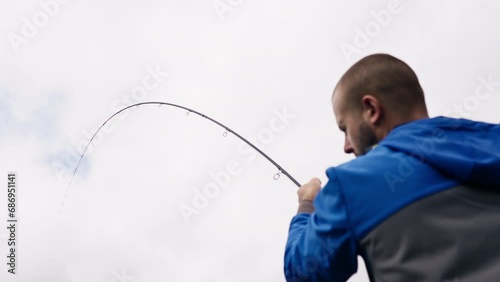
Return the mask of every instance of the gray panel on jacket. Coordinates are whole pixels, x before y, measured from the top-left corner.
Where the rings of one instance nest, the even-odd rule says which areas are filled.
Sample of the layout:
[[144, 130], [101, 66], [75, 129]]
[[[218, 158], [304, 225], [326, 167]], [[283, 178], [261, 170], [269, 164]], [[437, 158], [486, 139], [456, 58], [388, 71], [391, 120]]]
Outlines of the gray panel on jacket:
[[494, 189], [477, 188], [462, 186], [458, 186], [419, 200], [400, 210], [379, 225], [360, 241], [360, 249], [366, 263], [372, 281], [424, 281], [457, 282], [500, 281], [500, 188]]

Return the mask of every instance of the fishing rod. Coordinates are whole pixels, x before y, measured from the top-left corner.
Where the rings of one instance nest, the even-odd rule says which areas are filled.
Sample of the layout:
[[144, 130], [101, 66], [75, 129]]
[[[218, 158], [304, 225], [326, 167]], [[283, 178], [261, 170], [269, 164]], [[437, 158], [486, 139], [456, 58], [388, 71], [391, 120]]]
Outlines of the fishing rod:
[[110, 121], [114, 117], [124, 111], [133, 107], [137, 107], [143, 105], [159, 105], [160, 108], [163, 105], [174, 107], [186, 110], [186, 116], [189, 116], [190, 112], [196, 114], [216, 124], [225, 129], [223, 136], [226, 137], [230, 133], [231, 133], [250, 146], [274, 165], [278, 169], [278, 173], [275, 174], [273, 178], [274, 180], [278, 180], [281, 174], [283, 174], [289, 178], [298, 188], [302, 185], [296, 180], [284, 169], [277, 163], [261, 150], [239, 134], [230, 128], [214, 119], [195, 110], [177, 104], [164, 102], [142, 102], [140, 103], [136, 103], [123, 108], [115, 113], [111, 116], [98, 128], [89, 141], [81, 155], [72, 175], [64, 196], [59, 212], [61, 212], [63, 207], [75, 175], [86, 152], [92, 141], [99, 132], [103, 126]]

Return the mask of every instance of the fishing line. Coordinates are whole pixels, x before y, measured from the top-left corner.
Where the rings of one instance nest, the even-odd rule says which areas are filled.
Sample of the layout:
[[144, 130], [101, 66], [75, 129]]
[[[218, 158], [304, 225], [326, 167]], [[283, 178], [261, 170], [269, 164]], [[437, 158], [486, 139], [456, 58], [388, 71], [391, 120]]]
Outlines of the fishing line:
[[110, 121], [114, 117], [124, 111], [128, 109], [133, 107], [137, 107], [143, 105], [159, 105], [160, 108], [163, 105], [174, 107], [186, 110], [186, 116], [189, 116], [190, 112], [196, 114], [218, 125], [224, 129], [223, 137], [227, 137], [228, 134], [231, 133], [244, 142], [250, 146], [274, 165], [278, 170], [278, 171], [273, 177], [274, 180], [278, 180], [283, 173], [287, 177], [295, 184], [299, 187], [302, 185], [296, 180], [284, 169], [277, 163], [266, 154], [242, 136], [225, 125], [210, 117], [195, 110], [179, 105], [171, 103], [161, 102], [142, 102], [127, 106], [116, 112], [111, 116], [98, 128], [89, 141], [81, 155], [79, 160], [74, 170], [64, 196], [59, 212], [61, 212], [63, 207], [75, 175], [86, 152], [92, 141], [99, 132], [104, 125]]

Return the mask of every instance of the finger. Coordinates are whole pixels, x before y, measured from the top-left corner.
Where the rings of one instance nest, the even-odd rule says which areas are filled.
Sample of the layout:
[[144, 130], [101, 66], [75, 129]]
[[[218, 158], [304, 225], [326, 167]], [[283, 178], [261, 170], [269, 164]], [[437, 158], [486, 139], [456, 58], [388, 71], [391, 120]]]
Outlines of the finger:
[[320, 179], [315, 177], [316, 178], [312, 178], [309, 183], [313, 184], [314, 185], [321, 186], [321, 183]]

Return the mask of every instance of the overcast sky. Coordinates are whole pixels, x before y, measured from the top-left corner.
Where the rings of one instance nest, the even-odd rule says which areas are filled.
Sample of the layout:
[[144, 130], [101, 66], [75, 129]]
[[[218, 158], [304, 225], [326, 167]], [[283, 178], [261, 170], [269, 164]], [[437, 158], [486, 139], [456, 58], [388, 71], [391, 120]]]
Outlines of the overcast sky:
[[[500, 83], [498, 25], [499, 1], [332, 1], [196, 0], [158, 1], [0, 0], [0, 173], [5, 177], [10, 170], [18, 173], [18, 245], [16, 275], [10, 275], [4, 262], [0, 268], [0, 281], [94, 282], [191, 281], [213, 282], [228, 281], [283, 281], [283, 256], [289, 223], [297, 208], [296, 186], [283, 175], [276, 182], [273, 178], [278, 169], [231, 134], [223, 138], [224, 130], [202, 118], [179, 109], [154, 106], [141, 106], [120, 114], [94, 140], [73, 182], [61, 213], [59, 209], [81, 151], [97, 127], [118, 109], [137, 102], [156, 101], [175, 103], [190, 107], [218, 120], [253, 141], [301, 183], [317, 176], [326, 183], [325, 170], [354, 158], [343, 153], [343, 136], [336, 126], [330, 102], [331, 93], [338, 79], [351, 64], [366, 55], [380, 52], [389, 53], [406, 61], [417, 73], [426, 94], [427, 105], [432, 116], [445, 115], [499, 123]], [[7, 229], [0, 228], [0, 255], [7, 256]], [[369, 281], [361, 259], [358, 272], [350, 281]], [[7, 218], [6, 188], [0, 195], [2, 218]]]

